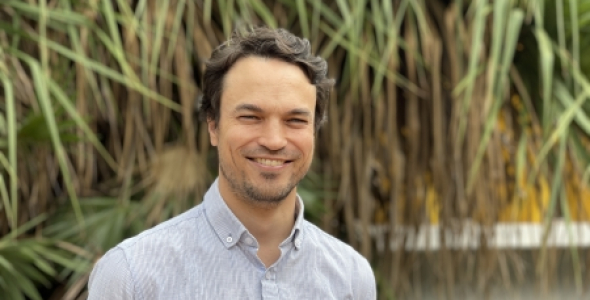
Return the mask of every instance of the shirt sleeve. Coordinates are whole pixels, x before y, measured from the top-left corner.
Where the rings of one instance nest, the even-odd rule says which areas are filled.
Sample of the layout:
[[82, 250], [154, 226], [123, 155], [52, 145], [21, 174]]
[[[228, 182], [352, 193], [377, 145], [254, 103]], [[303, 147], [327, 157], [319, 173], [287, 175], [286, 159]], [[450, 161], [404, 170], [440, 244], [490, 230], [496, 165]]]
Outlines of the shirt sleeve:
[[377, 300], [376, 282], [374, 274], [372, 269], [368, 261], [363, 257], [357, 263], [357, 272], [354, 276], [357, 278], [353, 278], [356, 285], [356, 289], [354, 297], [359, 300]]
[[107, 300], [111, 299], [126, 300], [130, 300], [134, 299], [134, 283], [127, 259], [123, 250], [119, 248], [114, 248], [105, 254], [96, 264], [90, 276], [88, 287], [89, 296], [87, 300]]

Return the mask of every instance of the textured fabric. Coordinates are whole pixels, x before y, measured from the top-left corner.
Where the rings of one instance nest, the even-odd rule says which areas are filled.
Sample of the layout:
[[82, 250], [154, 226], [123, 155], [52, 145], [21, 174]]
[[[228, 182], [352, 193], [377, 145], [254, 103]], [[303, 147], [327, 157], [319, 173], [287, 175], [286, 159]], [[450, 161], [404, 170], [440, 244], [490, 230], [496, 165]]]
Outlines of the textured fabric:
[[257, 241], [233, 214], [220, 196], [216, 181], [205, 195], [203, 203], [184, 213], [121, 243], [106, 253], [95, 266], [89, 281], [89, 300], [135, 299], [139, 300], [164, 299], [308, 299], [376, 299], [376, 289], [374, 276], [368, 261], [349, 246], [324, 232], [303, 218], [303, 203], [298, 196], [299, 210], [291, 235], [280, 245], [281, 257], [267, 269], [257, 256]]

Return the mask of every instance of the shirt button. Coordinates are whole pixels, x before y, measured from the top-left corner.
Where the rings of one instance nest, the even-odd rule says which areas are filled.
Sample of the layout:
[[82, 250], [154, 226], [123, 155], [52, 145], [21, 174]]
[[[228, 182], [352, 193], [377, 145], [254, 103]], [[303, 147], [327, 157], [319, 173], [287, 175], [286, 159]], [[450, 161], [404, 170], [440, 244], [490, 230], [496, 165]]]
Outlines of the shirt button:
[[231, 236], [230, 236], [226, 238], [226, 242], [229, 243], [231, 243], [233, 240]]
[[266, 276], [265, 276], [267, 280], [271, 280], [272, 279], [272, 275], [270, 271], [269, 270], [266, 274]]
[[301, 245], [301, 240], [300, 239], [296, 239], [295, 241], [295, 245], [298, 249]]

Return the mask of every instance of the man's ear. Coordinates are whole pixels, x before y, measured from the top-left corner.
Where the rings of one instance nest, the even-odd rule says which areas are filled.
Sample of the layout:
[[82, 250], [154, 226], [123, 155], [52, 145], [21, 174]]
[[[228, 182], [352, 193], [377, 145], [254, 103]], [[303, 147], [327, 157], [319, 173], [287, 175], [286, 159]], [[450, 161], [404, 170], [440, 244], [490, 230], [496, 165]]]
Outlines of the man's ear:
[[208, 130], [210, 137], [210, 141], [212, 146], [218, 146], [218, 131], [217, 124], [215, 120], [210, 118], [207, 118], [207, 122]]

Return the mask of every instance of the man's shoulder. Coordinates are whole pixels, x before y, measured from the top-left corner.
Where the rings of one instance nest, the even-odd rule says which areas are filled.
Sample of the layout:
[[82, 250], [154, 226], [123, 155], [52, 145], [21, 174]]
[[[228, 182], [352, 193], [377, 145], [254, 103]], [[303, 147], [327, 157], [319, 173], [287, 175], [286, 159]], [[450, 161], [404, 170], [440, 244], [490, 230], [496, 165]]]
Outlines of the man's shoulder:
[[119, 243], [116, 247], [123, 250], [126, 252], [135, 250], [139, 248], [145, 249], [146, 245], [149, 248], [157, 248], [161, 245], [169, 245], [182, 240], [186, 234], [194, 233], [199, 230], [200, 224], [199, 220], [203, 218], [203, 210], [202, 205], [198, 205], [183, 213], [142, 232]]
[[335, 237], [326, 232], [312, 223], [305, 220], [305, 239], [309, 239], [309, 246], [316, 248], [316, 250], [320, 250], [320, 253], [324, 253], [340, 260], [345, 264], [352, 263], [358, 264], [359, 263], [364, 264], [367, 262], [366, 258], [362, 255], [350, 245]]
[[351, 285], [355, 299], [376, 299], [376, 284], [374, 274], [370, 264], [366, 258], [349, 245], [319, 228], [313, 224], [306, 221], [304, 226], [305, 230], [305, 239], [310, 239], [305, 242], [305, 247], [310, 249], [314, 254], [315, 263], [319, 268], [332, 275], [332, 282], [338, 282], [334, 279], [341, 277], [345, 283], [341, 286]]
[[145, 290], [152, 289], [156, 286], [145, 286], [146, 283], [156, 281], [171, 274], [175, 274], [183, 264], [177, 261], [183, 259], [183, 251], [188, 247], [198, 247], [193, 244], [200, 239], [193, 238], [204, 230], [203, 209], [199, 205], [150, 229], [146, 230], [135, 236], [127, 239], [111, 249], [101, 257], [94, 267], [89, 280], [90, 299], [131, 299], [136, 292], [141, 293]]

